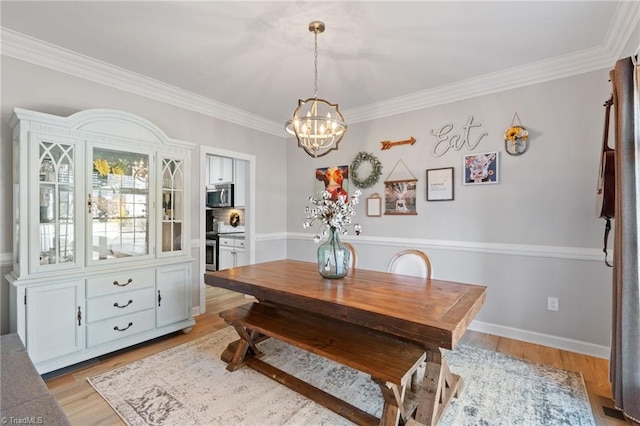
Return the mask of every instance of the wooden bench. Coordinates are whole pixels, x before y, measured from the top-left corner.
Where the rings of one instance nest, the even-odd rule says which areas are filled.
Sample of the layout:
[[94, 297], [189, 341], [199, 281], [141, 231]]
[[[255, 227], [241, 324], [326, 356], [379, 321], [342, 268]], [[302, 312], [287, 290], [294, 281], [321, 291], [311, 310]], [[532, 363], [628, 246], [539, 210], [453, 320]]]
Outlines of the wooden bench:
[[[245, 364], [358, 424], [397, 425], [401, 417], [407, 423], [413, 411], [404, 404], [405, 391], [412, 375], [425, 359], [425, 348], [381, 332], [276, 304], [254, 302], [222, 312], [218, 315], [235, 328], [242, 339], [231, 344], [222, 358], [228, 363], [228, 370], [233, 371]], [[255, 344], [268, 336], [366, 373], [379, 385], [384, 399], [384, 405], [380, 419], [345, 402], [260, 360], [262, 354]]]

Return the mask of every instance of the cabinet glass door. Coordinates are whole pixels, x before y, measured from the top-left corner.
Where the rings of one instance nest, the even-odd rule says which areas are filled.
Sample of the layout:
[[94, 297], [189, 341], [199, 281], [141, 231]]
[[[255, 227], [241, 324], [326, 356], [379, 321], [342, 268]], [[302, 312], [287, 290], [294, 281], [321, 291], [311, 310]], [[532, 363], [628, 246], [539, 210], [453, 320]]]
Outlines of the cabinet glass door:
[[161, 247], [162, 253], [169, 253], [182, 250], [183, 243], [184, 179], [184, 162], [176, 159], [162, 159], [162, 209], [161, 228], [162, 242]]
[[39, 220], [39, 242], [40, 248], [39, 261], [40, 265], [47, 265], [74, 262], [75, 250], [74, 232], [75, 228], [74, 207], [74, 145], [45, 141], [39, 141], [39, 209], [37, 213]]
[[90, 209], [91, 261], [96, 261], [150, 255], [149, 236], [149, 154], [93, 148], [93, 171], [90, 186], [89, 203]]

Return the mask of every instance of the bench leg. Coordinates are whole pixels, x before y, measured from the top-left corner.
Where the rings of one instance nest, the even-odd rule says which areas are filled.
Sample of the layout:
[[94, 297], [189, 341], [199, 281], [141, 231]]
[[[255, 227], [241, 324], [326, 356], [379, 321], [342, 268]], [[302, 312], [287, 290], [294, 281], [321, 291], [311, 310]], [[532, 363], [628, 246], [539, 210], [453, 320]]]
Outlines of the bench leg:
[[242, 326], [233, 324], [234, 327], [242, 339], [246, 341], [249, 345], [255, 356], [260, 356], [263, 354], [258, 349], [255, 344], [257, 343], [256, 340], [260, 335], [260, 333], [254, 330], [251, 330]]
[[[235, 371], [243, 365], [248, 355], [255, 356], [261, 356], [262, 354], [255, 345], [255, 341], [260, 335], [257, 331], [251, 330], [236, 324], [231, 324], [235, 329], [241, 338], [237, 343], [236, 351], [227, 366], [227, 371]], [[250, 349], [252, 353], [249, 353]]]
[[451, 373], [445, 360], [441, 355], [439, 349], [427, 363], [421, 389], [418, 397], [419, 401], [415, 417], [415, 422], [410, 423], [430, 426], [437, 424], [448, 404], [453, 397], [457, 397], [462, 390], [462, 380], [460, 376]]
[[395, 426], [399, 424], [400, 417], [405, 423], [409, 418], [404, 406], [404, 400], [405, 386], [398, 386], [394, 384], [377, 379], [372, 377], [372, 380], [378, 384], [381, 390], [382, 395], [384, 399], [384, 403], [380, 423], [381, 426]]

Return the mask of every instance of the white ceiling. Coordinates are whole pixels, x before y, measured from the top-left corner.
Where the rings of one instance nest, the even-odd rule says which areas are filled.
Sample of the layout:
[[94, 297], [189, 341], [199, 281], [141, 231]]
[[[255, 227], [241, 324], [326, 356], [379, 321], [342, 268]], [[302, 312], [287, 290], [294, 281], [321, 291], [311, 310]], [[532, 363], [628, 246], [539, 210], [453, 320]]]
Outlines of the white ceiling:
[[283, 124], [296, 108], [298, 98], [313, 97], [313, 34], [306, 29], [310, 20], [324, 20], [327, 30], [319, 36], [319, 97], [338, 103], [348, 122], [360, 121], [489, 92], [510, 88], [611, 66], [613, 57], [629, 40], [638, 8], [633, 2], [600, 1], [434, 1], [392, 2], [370, 1], [309, 2], [297, 1], [202, 1], [196, 2], [174, 1], [1, 1], [2, 53], [108, 84], [142, 92], [146, 95], [236, 122], [251, 121], [259, 115], [261, 129], [282, 135]]

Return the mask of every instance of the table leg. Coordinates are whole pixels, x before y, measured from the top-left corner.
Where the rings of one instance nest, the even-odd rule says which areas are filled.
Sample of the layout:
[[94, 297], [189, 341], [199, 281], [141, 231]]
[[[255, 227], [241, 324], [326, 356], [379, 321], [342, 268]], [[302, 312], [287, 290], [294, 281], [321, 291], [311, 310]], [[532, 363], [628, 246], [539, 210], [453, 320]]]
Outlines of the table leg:
[[429, 356], [418, 398], [419, 401], [415, 416], [415, 420], [408, 423], [429, 426], [436, 425], [444, 412], [451, 399], [458, 396], [461, 391], [463, 386], [461, 377], [452, 373], [438, 348], [429, 350]]

